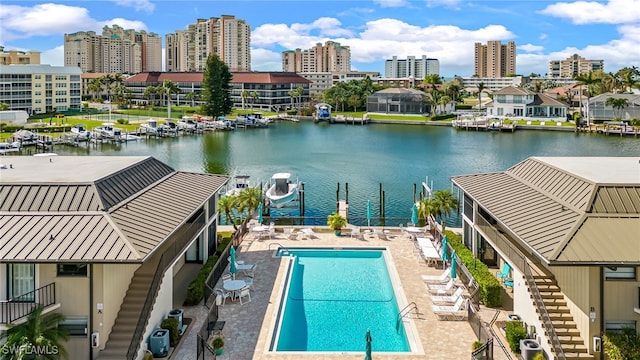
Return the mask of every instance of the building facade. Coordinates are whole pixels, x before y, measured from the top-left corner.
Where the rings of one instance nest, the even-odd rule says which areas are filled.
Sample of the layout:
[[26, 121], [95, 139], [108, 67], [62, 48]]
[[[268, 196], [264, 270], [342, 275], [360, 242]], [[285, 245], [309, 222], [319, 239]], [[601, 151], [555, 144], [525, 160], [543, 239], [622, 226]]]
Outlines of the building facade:
[[487, 115], [494, 116], [523, 117], [530, 117], [554, 119], [560, 121], [565, 121], [567, 118], [567, 113], [568, 105], [546, 95], [533, 92], [524, 88], [520, 87], [509, 86], [497, 91], [493, 92], [493, 99], [491, 103], [487, 105]]
[[348, 72], [337, 72], [333, 73], [329, 72], [309, 73], [299, 73], [300, 76], [310, 81], [309, 90], [310, 96], [319, 95], [333, 86], [341, 82], [347, 82], [355, 80], [362, 80], [368, 77], [374, 81], [376, 81], [380, 76], [380, 72], [363, 72], [352, 71]]
[[[251, 108], [272, 111], [281, 111], [294, 106], [294, 101], [304, 103], [310, 101], [309, 88], [312, 82], [295, 73], [272, 72], [233, 72], [231, 83], [231, 97], [234, 107], [242, 108], [243, 100], [241, 95], [243, 91], [256, 92], [259, 96], [251, 102]], [[203, 72], [177, 73], [165, 72], [163, 73], [144, 73], [138, 74], [124, 80], [124, 86], [131, 90], [132, 100], [137, 103], [147, 103], [151, 100], [144, 96], [145, 89], [149, 86], [161, 86], [165, 80], [171, 80], [181, 89], [180, 93], [172, 95], [172, 104], [176, 105], [185, 104], [199, 104], [196, 100], [187, 99], [187, 94], [192, 92], [200, 95], [202, 91]], [[289, 95], [289, 91], [295, 90], [300, 87], [304, 89], [303, 94], [299, 99], [294, 99]], [[165, 99], [161, 100], [166, 104]]]
[[0, 46], [0, 65], [10, 65], [14, 64], [23, 65], [36, 64], [40, 64], [40, 57], [41, 53], [37, 51], [30, 51], [26, 52], [14, 50], [5, 51], [4, 46]]
[[488, 41], [486, 45], [479, 43], [475, 43], [474, 72], [474, 76], [481, 77], [496, 78], [516, 74], [516, 44], [512, 41], [504, 45], [499, 41]]
[[136, 31], [132, 29], [126, 29], [114, 24], [112, 28], [105, 26], [101, 36], [92, 31], [82, 31], [64, 35], [64, 56], [65, 66], [77, 66], [84, 72], [109, 73], [121, 73], [132, 74], [147, 71], [162, 71], [162, 40], [157, 34], [144, 31]]
[[421, 59], [414, 56], [409, 56], [405, 59], [398, 59], [396, 55], [391, 59], [385, 61], [385, 78], [405, 78], [412, 77], [416, 79], [422, 79], [428, 75], [439, 75], [439, 60], [422, 55]]
[[9, 104], [9, 110], [25, 110], [29, 115], [55, 111], [65, 111], [73, 109], [81, 110], [81, 69], [76, 67], [56, 67], [48, 65], [0, 65], [0, 101]]
[[250, 40], [251, 34], [250, 25], [244, 20], [228, 15], [224, 15], [219, 18], [214, 17], [207, 19], [197, 19], [196, 24], [189, 24], [186, 30], [179, 30], [174, 33], [165, 35], [166, 54], [165, 69], [169, 72], [180, 72], [205, 71], [208, 56], [214, 54], [227, 64], [231, 71], [251, 71]]
[[548, 76], [552, 78], [570, 78], [572, 79], [579, 75], [586, 74], [593, 71], [604, 70], [604, 60], [588, 60], [576, 54], [564, 60], [553, 60], [549, 62], [549, 69]]
[[483, 84], [485, 90], [488, 90], [492, 92], [499, 90], [508, 86], [521, 86], [529, 82], [530, 78], [525, 76], [516, 76], [512, 77], [499, 77], [495, 78], [489, 77], [456, 77], [456, 79], [460, 81], [465, 89], [477, 89], [480, 84]]
[[620, 331], [624, 328], [630, 328], [637, 332], [640, 319], [639, 294], [640, 249], [636, 236], [640, 229], [640, 178], [637, 171], [639, 157], [531, 157], [501, 172], [455, 176], [451, 180], [462, 192], [462, 212], [463, 242], [476, 258], [489, 266], [504, 268], [505, 262], [511, 269], [503, 282], [513, 290], [513, 311], [525, 324], [529, 338], [537, 340], [549, 359], [604, 358], [602, 336], [605, 331]]
[[306, 73], [337, 72], [351, 72], [350, 59], [350, 47], [341, 45], [342, 44], [332, 41], [328, 41], [324, 44], [318, 43], [314, 46], [306, 50], [297, 49], [295, 50], [289, 50], [282, 52], [282, 72]]

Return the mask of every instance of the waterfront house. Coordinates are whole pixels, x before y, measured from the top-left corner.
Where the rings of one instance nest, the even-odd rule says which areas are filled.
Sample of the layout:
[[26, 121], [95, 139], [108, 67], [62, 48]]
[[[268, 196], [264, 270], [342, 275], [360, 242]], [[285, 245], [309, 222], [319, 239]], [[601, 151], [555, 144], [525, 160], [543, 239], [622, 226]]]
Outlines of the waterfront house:
[[425, 99], [431, 95], [422, 91], [414, 89], [408, 89], [397, 87], [395, 88], [389, 88], [378, 91], [367, 97], [367, 112], [389, 114], [420, 114], [429, 115], [431, 111], [431, 107]]
[[567, 112], [568, 106], [564, 103], [544, 94], [537, 93], [521, 87], [508, 86], [493, 93], [493, 101], [487, 105], [487, 116], [494, 116], [528, 117], [545, 118], [550, 118], [562, 121], [567, 120]]
[[549, 358], [581, 359], [586, 358], [603, 359], [601, 337], [605, 331], [618, 331], [626, 327], [637, 330], [640, 319], [640, 283], [638, 276], [640, 253], [638, 238], [640, 231], [640, 157], [531, 157], [502, 172], [456, 176], [451, 180], [463, 193], [463, 241], [479, 260], [497, 268], [508, 262], [512, 270], [503, 283], [513, 291], [513, 309], [523, 320], [530, 336], [538, 340]]
[[215, 251], [217, 226], [216, 204], [219, 190], [229, 179], [225, 176], [178, 171], [151, 157], [113, 156], [23, 156], [1, 158], [0, 177], [0, 269], [0, 330], [6, 330], [9, 324], [24, 321], [36, 304], [44, 305], [45, 312], [55, 311], [64, 315], [72, 336], [64, 345], [71, 359], [141, 359], [150, 335], [173, 308], [174, 277], [187, 262], [201, 264]]
[[[616, 119], [620, 119], [623, 121], [628, 121], [634, 119], [640, 119], [640, 94], [626, 94], [604, 93], [590, 98], [588, 110], [590, 115], [590, 118], [595, 121], [608, 121]], [[627, 105], [619, 109], [615, 109], [606, 103], [608, 98], [623, 99], [627, 99]]]

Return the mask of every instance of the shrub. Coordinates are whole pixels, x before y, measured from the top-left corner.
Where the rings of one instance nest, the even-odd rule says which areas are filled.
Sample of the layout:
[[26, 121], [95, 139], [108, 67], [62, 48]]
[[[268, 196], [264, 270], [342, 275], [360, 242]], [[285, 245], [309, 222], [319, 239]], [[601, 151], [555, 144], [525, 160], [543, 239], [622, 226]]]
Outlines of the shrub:
[[520, 340], [528, 338], [527, 337], [526, 329], [521, 321], [508, 321], [506, 324], [506, 337], [510, 347], [511, 351], [517, 354], [520, 353]]
[[167, 318], [162, 321], [160, 326], [162, 329], [166, 329], [169, 330], [170, 344], [170, 346], [174, 347], [177, 345], [178, 341], [179, 334], [178, 329], [178, 319], [176, 318]]
[[119, 124], [129, 124], [129, 121], [125, 119], [121, 118], [120, 118], [115, 121]]
[[603, 337], [603, 341], [604, 351], [608, 359], [613, 360], [621, 360], [640, 359], [640, 335], [632, 328], [624, 328], [621, 333], [617, 333], [607, 332]]
[[496, 277], [491, 273], [486, 265], [480, 261], [475, 260], [473, 254], [462, 242], [462, 236], [445, 229], [445, 234], [451, 247], [453, 247], [458, 257], [470, 272], [478, 284], [480, 293], [480, 301], [488, 307], [497, 307], [501, 306], [502, 286]]
[[222, 337], [218, 336], [217, 336], [213, 338], [211, 342], [211, 345], [214, 350], [222, 349], [224, 346], [224, 340]]
[[218, 255], [212, 255], [202, 267], [196, 276], [194, 280], [188, 285], [186, 298], [184, 302], [184, 306], [193, 306], [199, 304], [204, 297], [205, 293], [205, 285], [206, 281], [214, 266], [218, 258]]
[[297, 114], [297, 110], [295, 109], [289, 109], [291, 110], [286, 110], [286, 114], [289, 115], [295, 115]]

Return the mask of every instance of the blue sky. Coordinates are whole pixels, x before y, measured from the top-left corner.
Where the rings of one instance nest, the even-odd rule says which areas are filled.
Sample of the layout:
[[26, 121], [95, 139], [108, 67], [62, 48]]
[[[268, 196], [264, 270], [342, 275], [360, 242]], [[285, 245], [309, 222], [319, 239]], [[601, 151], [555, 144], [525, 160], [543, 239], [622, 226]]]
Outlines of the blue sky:
[[454, 75], [473, 76], [473, 46], [475, 42], [485, 43], [490, 40], [515, 41], [517, 46], [517, 73], [527, 75], [533, 72], [545, 75], [550, 60], [564, 59], [575, 53], [590, 59], [604, 59], [606, 71], [614, 72], [625, 66], [640, 66], [640, 0], [570, 1], [536, 1], [392, 0], [327, 1], [299, 0], [277, 1], [219, 0], [184, 1], [118, 0], [61, 1], [51, 2], [1, 0], [0, 5], [0, 43], [7, 50], [36, 50], [42, 52], [42, 64], [63, 65], [63, 34], [72, 32], [92, 30], [100, 34], [103, 26], [117, 24], [124, 27], [158, 33], [164, 41], [164, 35], [186, 27], [197, 19], [230, 15], [246, 20], [252, 28], [252, 69], [281, 71], [280, 52], [287, 49], [308, 48], [318, 42], [332, 40], [351, 47], [352, 70], [384, 72], [384, 60], [396, 55], [400, 57], [426, 55], [440, 60], [441, 75], [449, 77]]

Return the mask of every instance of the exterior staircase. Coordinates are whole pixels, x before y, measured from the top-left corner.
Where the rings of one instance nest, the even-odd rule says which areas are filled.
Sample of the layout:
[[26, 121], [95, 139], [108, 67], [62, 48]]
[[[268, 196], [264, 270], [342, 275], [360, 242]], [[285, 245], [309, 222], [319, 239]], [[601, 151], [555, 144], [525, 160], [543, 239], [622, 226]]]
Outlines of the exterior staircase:
[[545, 274], [531, 266], [532, 271], [534, 272], [533, 277], [539, 292], [542, 298], [564, 353], [567, 360], [573, 360], [594, 359], [594, 356], [589, 353], [579, 332], [562, 293], [555, 279], [552, 275]]
[[127, 359], [127, 353], [131, 344], [147, 295], [150, 291], [157, 265], [157, 262], [149, 261], [136, 270], [127, 291], [117, 317], [110, 333], [104, 349], [98, 355], [98, 360], [122, 360]]

